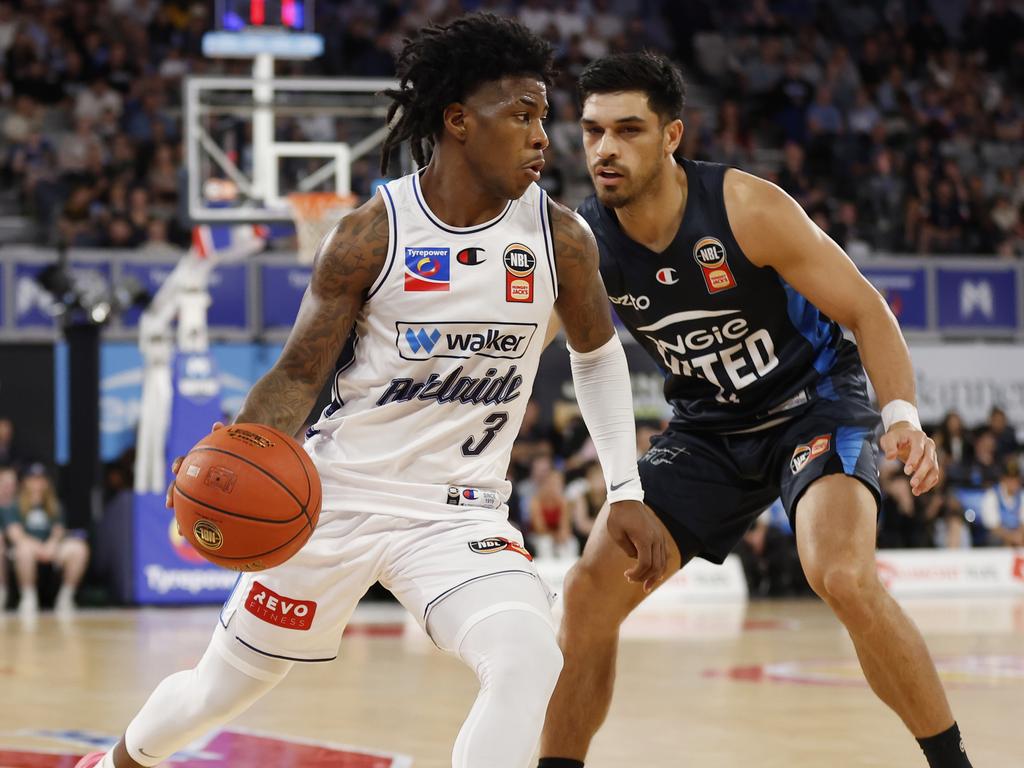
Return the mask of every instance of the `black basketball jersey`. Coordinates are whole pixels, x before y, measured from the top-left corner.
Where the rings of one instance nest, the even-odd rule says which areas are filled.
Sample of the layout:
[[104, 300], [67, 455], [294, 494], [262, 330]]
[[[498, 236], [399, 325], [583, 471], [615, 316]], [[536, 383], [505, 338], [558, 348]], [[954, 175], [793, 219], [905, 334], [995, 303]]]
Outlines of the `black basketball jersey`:
[[686, 429], [745, 430], [797, 411], [817, 397], [836, 399], [851, 388], [863, 397], [866, 381], [855, 344], [843, 338], [841, 328], [790, 286], [772, 268], [759, 267], [748, 260], [735, 239], [728, 222], [723, 195], [723, 182], [727, 165], [682, 160], [688, 183], [688, 197], [678, 233], [663, 253], [655, 253], [629, 238], [621, 229], [615, 214], [591, 195], [578, 210], [594, 231], [600, 251], [600, 270], [616, 312], [630, 333], [649, 353], [666, 375], [664, 393], [674, 410], [674, 421]]

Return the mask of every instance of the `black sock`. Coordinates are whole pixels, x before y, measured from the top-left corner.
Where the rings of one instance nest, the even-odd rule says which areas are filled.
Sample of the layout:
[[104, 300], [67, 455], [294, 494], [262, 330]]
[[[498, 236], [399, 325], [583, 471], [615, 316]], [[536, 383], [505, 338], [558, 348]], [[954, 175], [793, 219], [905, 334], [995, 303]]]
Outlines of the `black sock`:
[[584, 763], [573, 759], [553, 757], [543, 757], [539, 759], [538, 768], [584, 768]]
[[972, 768], [964, 747], [962, 738], [957, 724], [955, 722], [950, 728], [934, 736], [921, 739], [917, 739], [927, 759], [930, 768]]

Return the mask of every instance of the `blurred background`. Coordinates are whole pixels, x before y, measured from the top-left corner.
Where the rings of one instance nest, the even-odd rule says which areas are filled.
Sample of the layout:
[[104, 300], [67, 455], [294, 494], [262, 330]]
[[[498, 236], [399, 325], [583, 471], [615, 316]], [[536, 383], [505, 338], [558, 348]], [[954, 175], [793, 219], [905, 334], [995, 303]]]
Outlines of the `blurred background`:
[[[35, 584], [39, 608], [221, 601], [235, 577], [208, 567], [175, 532], [161, 501], [167, 456], [183, 453], [218, 418], [231, 418], [251, 385], [275, 360], [309, 278], [309, 227], [365, 199], [385, 179], [377, 170], [382, 108], [374, 93], [390, 78], [401, 41], [427, 24], [479, 9], [515, 17], [554, 44], [560, 74], [551, 99], [549, 160], [540, 184], [565, 205], [577, 206], [590, 191], [580, 140], [574, 78], [596, 56], [651, 47], [674, 57], [688, 82], [684, 150], [689, 158], [728, 163], [777, 182], [837, 241], [885, 296], [905, 329], [917, 369], [921, 414], [943, 457], [944, 481], [933, 493], [915, 499], [898, 465], [884, 465], [879, 547], [901, 550], [1001, 550], [1024, 546], [1019, 437], [1024, 437], [1024, 286], [1020, 264], [1024, 251], [1024, 15], [1018, 2], [970, 0], [620, 0], [492, 2], [417, 0], [254, 3], [134, 0], [0, 2], [0, 518], [3, 522], [2, 606], [14, 610]], [[540, 559], [570, 563], [586, 540], [605, 491], [595, 452], [577, 413], [565, 351], [549, 348], [513, 457], [511, 515]], [[808, 595], [784, 513], [773, 506], [750, 532], [736, 555], [752, 597]], [[642, 453], [667, 416], [658, 369], [627, 339]], [[313, 52], [269, 51], [269, 36], [245, 50], [256, 25], [309, 36]], [[998, 589], [1024, 589], [1024, 561], [997, 559]], [[894, 560], [893, 572], [932, 589], [926, 569], [911, 573]], [[272, 171], [263, 165], [262, 146], [276, 146]], [[274, 77], [274, 88], [230, 79]], [[328, 194], [328, 213], [315, 209], [317, 191]], [[403, 157], [392, 174], [410, 170]]]

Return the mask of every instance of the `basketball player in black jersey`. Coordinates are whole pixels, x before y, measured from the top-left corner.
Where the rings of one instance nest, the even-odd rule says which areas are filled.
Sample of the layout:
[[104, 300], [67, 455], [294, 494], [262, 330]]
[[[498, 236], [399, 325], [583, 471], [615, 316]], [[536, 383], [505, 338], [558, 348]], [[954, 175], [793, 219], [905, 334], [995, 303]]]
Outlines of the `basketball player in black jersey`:
[[[780, 495], [795, 529], [802, 565], [810, 583], [845, 625], [871, 688], [902, 720], [919, 741], [931, 768], [966, 768], [970, 765], [942, 686], [921, 635], [877, 579], [874, 556], [879, 493], [874, 432], [880, 416], [869, 405], [865, 367], [877, 394], [886, 430], [879, 443], [887, 458], [902, 460], [916, 496], [931, 489], [939, 479], [934, 444], [921, 430], [915, 406], [915, 383], [907, 346], [887, 305], [837, 245], [814, 224], [795, 201], [774, 184], [725, 166], [690, 161], [676, 155], [682, 136], [683, 81], [678, 70], [658, 55], [633, 53], [593, 62], [580, 76], [583, 140], [595, 192], [579, 209], [597, 236], [603, 280], [620, 319], [665, 373], [665, 395], [675, 410], [672, 420], [639, 463], [647, 504], [656, 512], [672, 542], [669, 574], [695, 556], [721, 563], [757, 515]], [[611, 702], [619, 626], [649, 591], [621, 577], [629, 562], [609, 538], [600, 518], [581, 558], [567, 578], [560, 642], [566, 661], [549, 707], [542, 741], [541, 768], [579, 768]], [[844, 339], [840, 325], [852, 331], [856, 344]]]

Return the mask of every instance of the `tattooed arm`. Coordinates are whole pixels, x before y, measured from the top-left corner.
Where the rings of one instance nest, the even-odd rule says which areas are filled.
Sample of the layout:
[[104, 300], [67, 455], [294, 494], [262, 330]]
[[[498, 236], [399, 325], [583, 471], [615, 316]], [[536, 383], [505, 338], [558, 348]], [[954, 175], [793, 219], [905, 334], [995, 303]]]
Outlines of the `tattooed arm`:
[[599, 257], [595, 238], [583, 219], [567, 208], [556, 203], [549, 206], [557, 272], [559, 295], [555, 308], [571, 347], [578, 352], [588, 352], [603, 346], [614, 334], [610, 311], [610, 304], [598, 269]]
[[627, 579], [644, 584], [644, 590], [650, 591], [664, 575], [674, 543], [667, 530], [652, 511], [643, 505], [643, 492], [637, 467], [635, 423], [629, 376], [624, 351], [612, 325], [609, 300], [598, 270], [599, 254], [596, 242], [588, 226], [574, 212], [553, 203], [550, 210], [559, 292], [555, 307], [567, 335], [577, 402], [598, 454], [608, 490], [609, 509], [605, 523], [608, 534], [625, 554], [637, 562], [624, 572]]
[[251, 389], [237, 418], [237, 422], [253, 422], [266, 424], [293, 435], [301, 428], [324, 384], [334, 367], [363, 304], [368, 290], [379, 274], [385, 261], [389, 242], [387, 212], [379, 195], [345, 217], [322, 243], [315, 258], [312, 276], [287, 342], [277, 362]]

